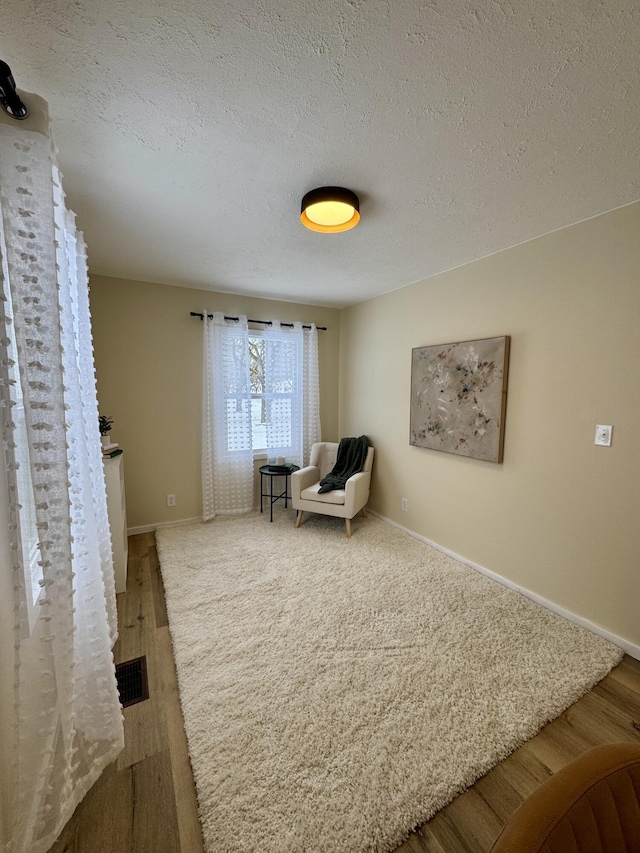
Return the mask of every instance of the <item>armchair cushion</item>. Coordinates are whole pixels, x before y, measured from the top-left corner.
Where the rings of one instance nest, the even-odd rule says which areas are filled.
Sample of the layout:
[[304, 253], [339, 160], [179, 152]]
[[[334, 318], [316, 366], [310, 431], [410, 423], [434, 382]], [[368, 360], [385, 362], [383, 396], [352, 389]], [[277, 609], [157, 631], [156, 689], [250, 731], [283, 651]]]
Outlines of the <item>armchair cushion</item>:
[[318, 468], [319, 472], [318, 479], [324, 478], [333, 468], [337, 459], [338, 444], [333, 442], [319, 442], [312, 445], [310, 457], [309, 466], [314, 466]]
[[321, 487], [320, 482], [315, 482], [314, 484], [302, 490], [300, 497], [304, 500], [309, 500], [335, 504], [345, 504], [345, 489], [336, 489], [326, 492], [320, 492]]

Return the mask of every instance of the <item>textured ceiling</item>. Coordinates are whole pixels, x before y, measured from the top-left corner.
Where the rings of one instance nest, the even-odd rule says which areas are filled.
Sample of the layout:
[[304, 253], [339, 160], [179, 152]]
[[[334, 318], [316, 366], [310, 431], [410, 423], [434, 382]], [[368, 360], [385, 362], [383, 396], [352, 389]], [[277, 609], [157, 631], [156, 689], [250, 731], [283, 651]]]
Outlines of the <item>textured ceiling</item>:
[[[107, 275], [336, 306], [353, 304], [640, 198], [639, 144], [640, 94], [640, 4], [635, 0], [477, 0], [180, 0], [3, 0], [0, 57], [10, 64], [19, 87], [48, 99], [67, 194], [87, 239], [91, 271]], [[356, 229], [336, 236], [308, 232], [299, 223], [299, 201], [306, 191], [323, 184], [345, 185], [360, 194], [362, 221]]]

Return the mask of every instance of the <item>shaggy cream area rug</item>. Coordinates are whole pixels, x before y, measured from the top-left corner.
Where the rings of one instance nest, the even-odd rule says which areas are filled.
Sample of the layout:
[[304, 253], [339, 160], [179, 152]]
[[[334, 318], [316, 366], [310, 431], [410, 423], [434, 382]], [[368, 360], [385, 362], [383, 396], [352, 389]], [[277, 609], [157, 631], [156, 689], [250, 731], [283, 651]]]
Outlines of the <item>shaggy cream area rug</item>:
[[342, 520], [313, 515], [296, 531], [290, 511], [275, 512], [273, 523], [259, 513], [156, 532], [181, 698], [207, 853], [351, 853], [394, 850], [408, 834], [585, 693], [622, 658], [621, 650], [376, 518], [356, 521], [353, 538], [347, 541]]

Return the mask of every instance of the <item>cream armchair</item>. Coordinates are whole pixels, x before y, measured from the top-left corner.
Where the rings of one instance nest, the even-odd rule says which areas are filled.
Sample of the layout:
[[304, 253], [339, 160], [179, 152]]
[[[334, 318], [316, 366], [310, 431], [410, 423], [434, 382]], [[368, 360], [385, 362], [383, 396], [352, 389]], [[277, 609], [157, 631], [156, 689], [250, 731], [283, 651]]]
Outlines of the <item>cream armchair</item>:
[[312, 445], [310, 457], [310, 465], [291, 474], [292, 507], [297, 510], [296, 529], [300, 526], [304, 511], [328, 515], [345, 519], [347, 537], [351, 537], [351, 520], [360, 510], [366, 518], [365, 507], [369, 497], [374, 448], [369, 446], [363, 470], [348, 479], [344, 489], [339, 489], [319, 494], [320, 480], [330, 472], [335, 465], [339, 444], [331, 442], [319, 442]]

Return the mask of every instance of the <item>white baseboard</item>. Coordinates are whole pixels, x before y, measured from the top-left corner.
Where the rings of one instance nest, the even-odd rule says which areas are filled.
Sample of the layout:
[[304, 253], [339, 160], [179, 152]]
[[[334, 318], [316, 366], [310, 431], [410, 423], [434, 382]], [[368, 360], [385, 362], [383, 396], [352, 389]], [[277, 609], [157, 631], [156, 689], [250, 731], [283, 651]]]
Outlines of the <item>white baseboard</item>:
[[160, 528], [181, 526], [202, 521], [201, 517], [182, 519], [175, 521], [151, 524], [127, 528], [127, 535], [130, 536], [144, 533], [153, 532]]
[[[204, 521], [201, 516], [199, 517], [189, 518], [168, 522], [161, 522], [127, 528], [127, 535], [129, 536], [151, 532], [161, 528], [167, 528], [181, 526], [200, 522]], [[238, 515], [243, 514], [248, 514], [252, 512], [260, 512], [260, 506], [257, 505], [250, 510], [237, 513]]]
[[526, 597], [549, 610], [586, 629], [606, 639], [623, 650], [633, 658], [640, 660], [640, 646], [629, 641], [578, 615], [564, 608], [532, 591], [520, 586], [506, 578], [460, 555], [376, 512], [367, 508], [368, 512], [394, 527], [402, 530], [411, 536], [460, 562]]

